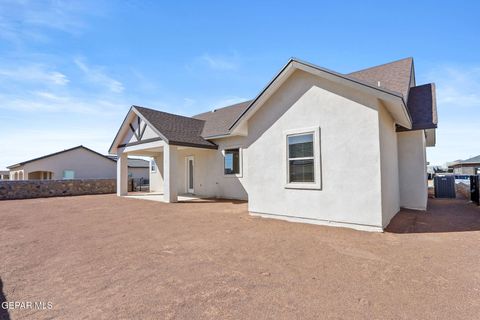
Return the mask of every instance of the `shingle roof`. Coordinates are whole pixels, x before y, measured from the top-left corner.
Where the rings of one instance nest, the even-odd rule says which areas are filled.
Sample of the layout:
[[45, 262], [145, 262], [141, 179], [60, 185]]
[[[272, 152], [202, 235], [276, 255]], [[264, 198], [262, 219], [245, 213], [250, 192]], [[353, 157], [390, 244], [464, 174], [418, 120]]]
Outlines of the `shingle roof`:
[[402, 94], [405, 101], [407, 101], [412, 75], [413, 58], [409, 57], [404, 59], [357, 71], [347, 74], [349, 76], [366, 82], [376, 86], [377, 86], [380, 81], [380, 86], [392, 91], [394, 91]]
[[191, 118], [193, 118], [205, 121], [205, 125], [202, 132], [202, 136], [205, 137], [224, 135], [229, 133], [229, 129], [233, 124], [238, 117], [244, 112], [251, 102], [251, 100], [239, 103], [229, 106], [196, 115]]
[[461, 164], [478, 163], [480, 163], [480, 155], [464, 160], [460, 161]]
[[32, 162], [50, 157], [64, 153], [78, 149], [83, 149], [88, 151], [105, 158], [114, 161], [116, 160], [111, 159], [108, 157], [97, 152], [82, 145], [80, 145], [75, 147], [50, 154], [46, 155], [36, 158], [22, 162], [6, 167], [9, 169], [15, 167], [21, 166]]
[[[128, 167], [133, 168], [149, 168], [149, 162], [145, 160], [141, 159], [128, 158]], [[117, 161], [118, 157], [117, 156], [107, 155], [107, 157], [114, 161]]]
[[[176, 115], [142, 107], [134, 106], [156, 130], [163, 134], [170, 144], [204, 147], [209, 148], [217, 148], [215, 144], [206, 139], [217, 136], [228, 135], [232, 126], [242, 115], [252, 102], [251, 100], [189, 117]], [[414, 78], [412, 57], [349, 73], [344, 76], [378, 88], [379, 83], [381, 88], [393, 92], [403, 97], [412, 118], [413, 130], [432, 128], [436, 128], [437, 120], [435, 97], [435, 88], [433, 84], [425, 85], [409, 88]], [[404, 128], [399, 128], [399, 131], [408, 130]]]
[[426, 84], [410, 88], [409, 96], [407, 105], [412, 119], [412, 130], [429, 129], [436, 128], [438, 123], [437, 116], [435, 88], [435, 84]]
[[144, 118], [155, 129], [166, 139], [168, 144], [177, 145], [216, 149], [218, 147], [213, 143], [204, 139], [202, 136], [202, 132], [206, 121], [168, 113], [139, 106], [133, 106]]

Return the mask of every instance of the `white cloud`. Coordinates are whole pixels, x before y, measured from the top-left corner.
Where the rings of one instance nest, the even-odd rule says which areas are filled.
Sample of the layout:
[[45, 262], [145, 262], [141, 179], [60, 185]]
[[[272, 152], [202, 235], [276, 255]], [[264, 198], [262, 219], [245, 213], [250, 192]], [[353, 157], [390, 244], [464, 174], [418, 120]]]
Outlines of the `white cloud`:
[[58, 30], [72, 34], [80, 34], [87, 26], [86, 19], [88, 16], [101, 15], [104, 11], [104, 5], [98, 1], [76, 1], [72, 0], [68, 1], [57, 0], [43, 1], [28, 0], [16, 1], [2, 0], [0, 3], [0, 37], [12, 43], [19, 44], [29, 41], [38, 41], [45, 42], [49, 41], [48, 30]]
[[437, 104], [439, 120], [437, 132], [437, 143], [435, 147], [431, 148], [427, 148], [429, 163], [436, 165], [442, 165], [449, 161], [460, 159], [465, 159], [480, 154], [480, 150], [478, 147], [478, 141], [480, 141], [480, 128], [479, 124], [480, 118], [480, 67], [476, 66], [454, 66], [450, 65], [437, 67], [427, 74], [429, 80], [436, 83], [437, 93]]
[[239, 58], [236, 52], [233, 56], [216, 55], [212, 55], [205, 53], [200, 58], [201, 61], [205, 63], [211, 68], [215, 70], [225, 71], [238, 69], [239, 65]]
[[12, 80], [24, 82], [25, 81], [31, 82], [48, 83], [62, 86], [68, 84], [69, 80], [67, 76], [57, 71], [48, 71], [46, 66], [40, 65], [29, 65], [12, 68], [0, 68], [0, 78], [8, 81], [12, 81]]
[[104, 68], [95, 66], [88, 66], [83, 58], [77, 58], [73, 61], [81, 71], [85, 74], [87, 78], [90, 82], [104, 86], [112, 92], [116, 93], [120, 93], [124, 91], [124, 87], [122, 83], [117, 80], [112, 78], [105, 73]]
[[438, 97], [438, 104], [459, 108], [472, 107], [478, 107], [480, 104], [480, 67], [455, 67], [450, 66], [446, 67], [441, 67], [434, 70], [429, 73], [429, 78], [436, 82]]

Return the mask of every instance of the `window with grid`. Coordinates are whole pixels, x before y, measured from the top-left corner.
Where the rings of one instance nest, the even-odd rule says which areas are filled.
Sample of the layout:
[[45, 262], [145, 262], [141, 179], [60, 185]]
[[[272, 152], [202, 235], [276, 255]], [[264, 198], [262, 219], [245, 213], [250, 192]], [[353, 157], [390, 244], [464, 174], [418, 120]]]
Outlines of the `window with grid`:
[[288, 153], [288, 183], [315, 183], [315, 170], [314, 141], [314, 133], [303, 133], [301, 134], [287, 135]]

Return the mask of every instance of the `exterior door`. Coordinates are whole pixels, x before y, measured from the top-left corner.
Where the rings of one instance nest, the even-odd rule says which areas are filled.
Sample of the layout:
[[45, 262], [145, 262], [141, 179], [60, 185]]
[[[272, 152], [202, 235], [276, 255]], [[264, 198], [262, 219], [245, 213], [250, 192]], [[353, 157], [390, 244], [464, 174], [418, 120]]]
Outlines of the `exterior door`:
[[186, 192], [189, 193], [194, 193], [194, 157], [192, 156], [187, 156], [186, 159]]

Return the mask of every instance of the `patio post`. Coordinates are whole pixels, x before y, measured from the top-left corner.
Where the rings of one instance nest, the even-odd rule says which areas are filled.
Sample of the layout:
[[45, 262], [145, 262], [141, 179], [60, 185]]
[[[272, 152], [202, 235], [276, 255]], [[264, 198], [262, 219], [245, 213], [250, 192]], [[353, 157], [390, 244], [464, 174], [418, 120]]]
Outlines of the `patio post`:
[[163, 180], [164, 186], [163, 190], [164, 194], [164, 202], [177, 202], [178, 200], [176, 180], [177, 155], [177, 147], [172, 145], [165, 144], [164, 149], [163, 159], [164, 181]]
[[124, 196], [128, 194], [128, 158], [126, 153], [120, 153], [116, 155], [118, 155], [117, 164], [117, 196]]

